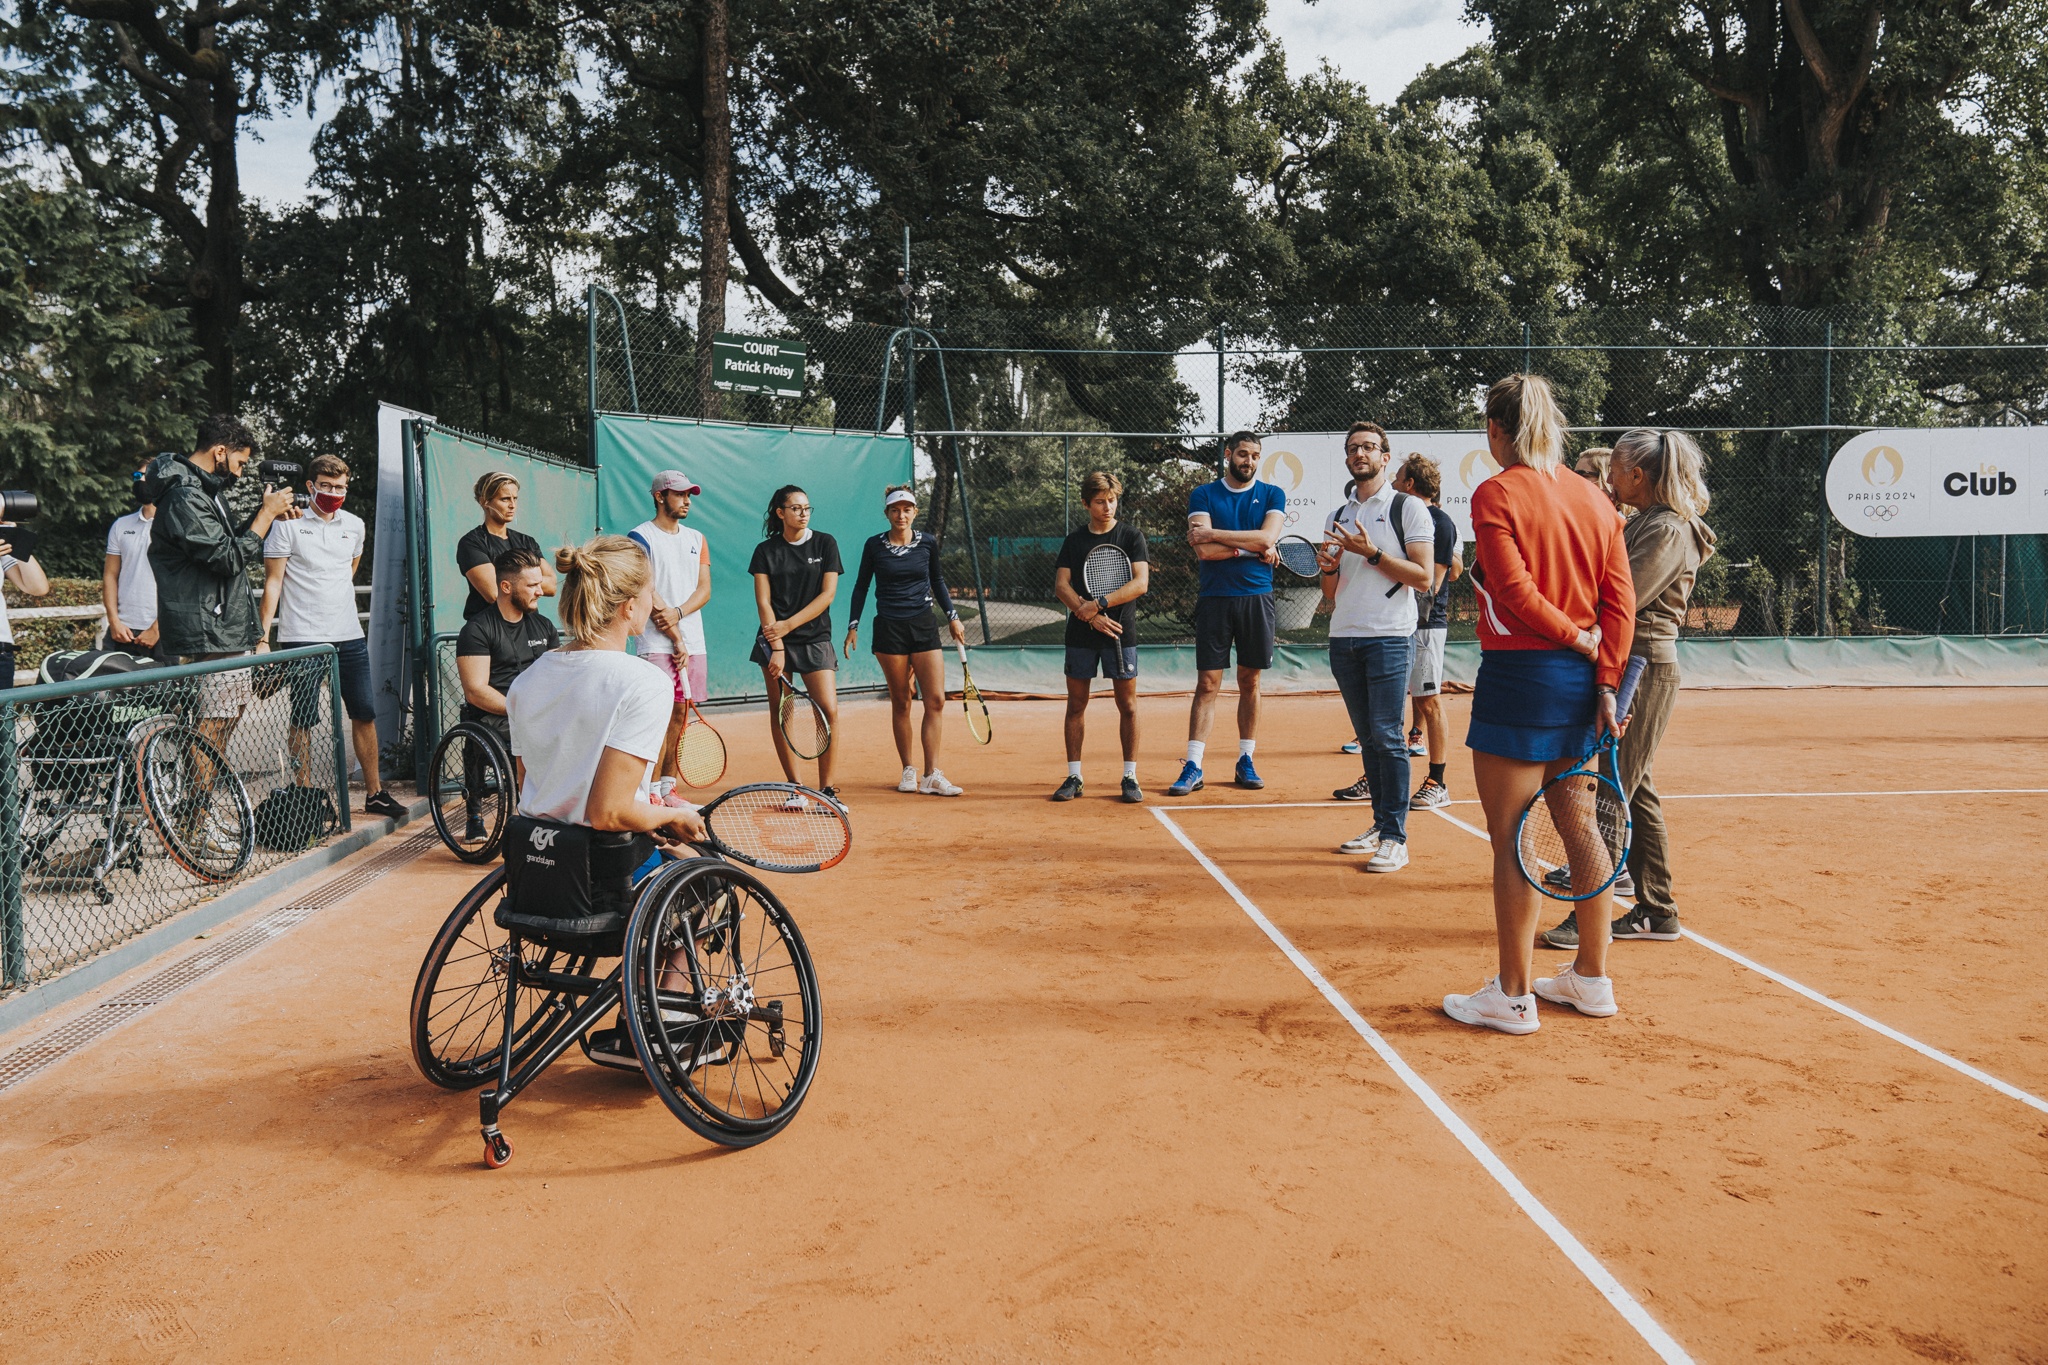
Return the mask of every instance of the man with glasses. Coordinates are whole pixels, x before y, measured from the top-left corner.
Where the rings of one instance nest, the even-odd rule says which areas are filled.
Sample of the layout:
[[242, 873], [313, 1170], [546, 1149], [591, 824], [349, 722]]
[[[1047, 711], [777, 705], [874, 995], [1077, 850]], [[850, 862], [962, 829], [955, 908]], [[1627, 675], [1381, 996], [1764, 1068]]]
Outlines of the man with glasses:
[[[366, 640], [357, 609], [354, 576], [367, 539], [364, 521], [343, 508], [349, 485], [349, 468], [339, 457], [323, 453], [308, 465], [311, 506], [299, 519], [274, 521], [264, 541], [265, 581], [260, 610], [259, 652], [265, 650], [274, 621], [278, 628], [280, 649], [323, 642], [337, 646], [342, 700], [349, 720], [355, 753], [365, 777], [365, 813], [398, 819], [406, 809], [382, 788], [379, 772], [375, 706]], [[290, 746], [298, 783], [312, 786], [311, 731], [318, 723], [326, 677], [301, 669], [292, 675]]]

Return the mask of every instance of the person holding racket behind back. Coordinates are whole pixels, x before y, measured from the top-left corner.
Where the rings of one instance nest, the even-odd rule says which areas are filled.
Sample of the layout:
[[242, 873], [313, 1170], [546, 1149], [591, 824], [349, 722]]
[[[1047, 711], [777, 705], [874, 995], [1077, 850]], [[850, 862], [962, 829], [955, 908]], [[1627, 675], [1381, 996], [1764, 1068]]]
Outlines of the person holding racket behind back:
[[1123, 769], [1120, 798], [1128, 803], [1141, 803], [1144, 796], [1135, 776], [1138, 739], [1136, 706], [1137, 668], [1135, 600], [1148, 591], [1150, 570], [1146, 538], [1134, 527], [1116, 519], [1123, 485], [1115, 475], [1097, 470], [1083, 477], [1080, 490], [1089, 525], [1066, 536], [1055, 562], [1054, 596], [1071, 612], [1064, 635], [1067, 696], [1064, 730], [1068, 774], [1050, 799], [1065, 802], [1083, 794], [1082, 753], [1092, 682], [1098, 672], [1110, 679], [1118, 712]]
[[[804, 757], [818, 760], [820, 792], [844, 805], [832, 781], [831, 727], [836, 725], [836, 659], [830, 637], [830, 607], [843, 566], [834, 537], [811, 529], [812, 508], [805, 489], [787, 484], [774, 493], [764, 523], [766, 538], [755, 548], [749, 565], [761, 626], [751, 658], [761, 667], [769, 698], [771, 737], [786, 780], [797, 782], [790, 729], [798, 726], [816, 741], [801, 743]], [[801, 677], [804, 691], [793, 689], [792, 680]]]
[[[1699, 567], [1715, 552], [1715, 535], [1700, 518], [1710, 504], [1703, 473], [1705, 458], [1695, 441], [1683, 432], [1640, 429], [1627, 432], [1614, 446], [1609, 474], [1615, 500], [1635, 512], [1623, 531], [1637, 601], [1631, 656], [1646, 661], [1632, 712], [1620, 742], [1616, 763], [1618, 781], [1628, 801], [1633, 836], [1626, 871], [1616, 885], [1615, 893], [1635, 899], [1635, 907], [1612, 922], [1613, 938], [1678, 941], [1681, 927], [1673, 896], [1666, 828], [1650, 769], [1681, 686], [1675, 644]], [[1541, 936], [1552, 948], [1577, 948], [1578, 930], [1573, 916]]]
[[[893, 735], [903, 768], [897, 791], [954, 797], [964, 793], [937, 768], [946, 699], [941, 639], [931, 611], [935, 603], [945, 613], [954, 642], [964, 647], [965, 633], [940, 572], [940, 544], [934, 536], [913, 529], [919, 506], [909, 484], [887, 488], [883, 507], [891, 529], [864, 542], [851, 605], [851, 620], [843, 645], [849, 659], [856, 650], [860, 620], [871, 582], [876, 588], [876, 617], [873, 650], [890, 690]], [[913, 764], [910, 716], [913, 672], [924, 703], [921, 738], [926, 768], [922, 780]]]
[[1536, 995], [1602, 1018], [1617, 1011], [1606, 965], [1613, 894], [1606, 886], [1577, 903], [1581, 937], [1576, 960], [1549, 978], [1531, 979], [1539, 894], [1523, 875], [1517, 847], [1520, 816], [1549, 777], [1571, 768], [1618, 726], [1615, 695], [1632, 639], [1635, 598], [1620, 522], [1607, 498], [1591, 483], [1560, 470], [1565, 424], [1546, 379], [1516, 373], [1491, 386], [1485, 404], [1489, 450], [1502, 470], [1476, 487], [1471, 498], [1482, 661], [1475, 685], [1468, 742], [1492, 844], [1492, 890], [1498, 947], [1498, 974], [1476, 993], [1443, 997], [1444, 1012], [1461, 1023], [1522, 1035], [1537, 1031]]

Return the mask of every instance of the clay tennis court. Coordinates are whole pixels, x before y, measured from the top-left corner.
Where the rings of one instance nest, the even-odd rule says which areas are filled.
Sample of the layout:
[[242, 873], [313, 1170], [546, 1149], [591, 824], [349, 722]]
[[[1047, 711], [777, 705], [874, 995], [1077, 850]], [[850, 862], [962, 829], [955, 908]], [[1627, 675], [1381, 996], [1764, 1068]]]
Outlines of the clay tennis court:
[[[1370, 819], [1326, 796], [1355, 773], [1334, 697], [1269, 699], [1258, 751], [1268, 790], [1160, 798], [1186, 722], [1184, 698], [1144, 701], [1147, 806], [1114, 802], [1114, 711], [1093, 711], [1086, 799], [1047, 805], [1060, 773], [1056, 702], [997, 702], [993, 747], [969, 754], [955, 711], [945, 769], [971, 793], [957, 802], [897, 795], [882, 707], [849, 704], [841, 730], [855, 853], [831, 874], [776, 880], [809, 937], [824, 989], [824, 1059], [803, 1113], [771, 1143], [731, 1152], [695, 1140], [635, 1078], [565, 1058], [504, 1119], [519, 1154], [508, 1170], [482, 1169], [474, 1096], [441, 1093], [415, 1075], [406, 1047], [407, 1000], [427, 938], [476, 874], [437, 846], [1, 1095], [0, 1356], [8, 1360], [325, 1359], [1447, 1360], [1854, 1359], [2048, 1361], [2048, 953], [2039, 930], [2048, 798], [2048, 695], [2034, 689], [1686, 692], [1660, 757], [1686, 925], [1699, 938], [1612, 949], [1620, 1016], [1603, 1022], [1548, 1008], [1529, 1039], [1458, 1027], [1436, 1005], [1493, 970], [1488, 858], [1464, 749], [1452, 747], [1450, 815], [1413, 814], [1410, 868], [1381, 878], [1328, 851]], [[723, 715], [738, 780], [770, 776], [762, 719]], [[74, 1007], [0, 1040], [1, 1053], [64, 1023]]]

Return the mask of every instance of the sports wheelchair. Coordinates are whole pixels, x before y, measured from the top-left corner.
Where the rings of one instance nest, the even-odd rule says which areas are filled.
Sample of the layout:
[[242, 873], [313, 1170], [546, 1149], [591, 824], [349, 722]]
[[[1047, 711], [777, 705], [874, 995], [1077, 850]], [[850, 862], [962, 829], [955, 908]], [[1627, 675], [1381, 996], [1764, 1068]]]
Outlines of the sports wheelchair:
[[516, 770], [505, 733], [488, 721], [464, 720], [451, 727], [436, 744], [429, 761], [427, 790], [431, 795], [430, 811], [434, 826], [444, 844], [463, 862], [488, 863], [497, 857], [517, 800]]
[[810, 955], [790, 912], [758, 878], [715, 855], [666, 859], [634, 884], [631, 874], [652, 855], [653, 840], [514, 816], [508, 824], [509, 865], [493, 869], [467, 893], [440, 928], [421, 966], [409, 1012], [414, 1061], [429, 1082], [457, 1092], [486, 1085], [479, 1102], [485, 1166], [499, 1169], [511, 1159], [512, 1145], [498, 1126], [504, 1108], [574, 1044], [595, 1062], [614, 1065], [592, 1051], [592, 1031], [619, 1012], [640, 1070], [668, 1110], [699, 1136], [724, 1146], [747, 1147], [769, 1139], [795, 1117], [816, 1071], [821, 1037], [820, 997]]
[[[115, 899], [107, 879], [120, 868], [140, 873], [149, 829], [173, 861], [201, 882], [228, 881], [245, 869], [253, 853], [255, 817], [246, 789], [221, 751], [185, 721], [195, 695], [191, 688], [176, 684], [114, 689], [66, 698], [33, 711], [33, 728], [18, 750], [22, 783], [22, 873], [62, 884], [90, 884], [102, 905]], [[141, 671], [154, 664], [116, 651], [73, 651], [49, 656], [39, 680], [52, 683]]]

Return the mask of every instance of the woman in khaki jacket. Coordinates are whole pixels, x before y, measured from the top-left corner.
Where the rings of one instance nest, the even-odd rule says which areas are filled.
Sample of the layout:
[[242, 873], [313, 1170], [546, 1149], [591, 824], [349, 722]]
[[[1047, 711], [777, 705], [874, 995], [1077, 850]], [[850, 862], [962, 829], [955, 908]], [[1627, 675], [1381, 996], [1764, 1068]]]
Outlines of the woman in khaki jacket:
[[[1647, 660], [1617, 757], [1619, 783], [1629, 797], [1633, 831], [1628, 866], [1614, 892], [1637, 902], [1613, 922], [1612, 937], [1671, 941], [1680, 938], [1679, 916], [1673, 899], [1665, 823], [1650, 769], [1681, 685], [1674, 647], [1698, 570], [1714, 551], [1715, 535], [1701, 519], [1710, 502], [1703, 476], [1704, 456], [1697, 444], [1683, 432], [1640, 429], [1625, 434], [1613, 447], [1610, 474], [1615, 501], [1637, 511], [1623, 530], [1638, 605], [1631, 653]], [[1569, 914], [1560, 925], [1541, 935], [1553, 948], [1577, 948], [1577, 929]]]

